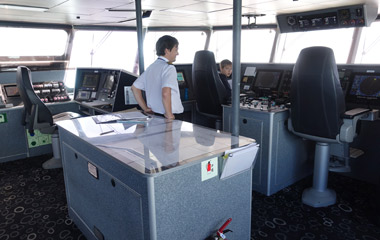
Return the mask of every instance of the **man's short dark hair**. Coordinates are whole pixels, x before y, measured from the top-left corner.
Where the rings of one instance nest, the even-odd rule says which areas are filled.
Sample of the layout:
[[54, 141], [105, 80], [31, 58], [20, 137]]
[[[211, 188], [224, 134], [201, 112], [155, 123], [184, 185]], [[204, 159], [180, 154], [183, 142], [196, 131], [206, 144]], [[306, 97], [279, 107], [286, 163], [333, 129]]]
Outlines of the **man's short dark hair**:
[[172, 49], [173, 47], [178, 46], [179, 43], [177, 39], [173, 37], [168, 35], [165, 35], [158, 39], [158, 40], [156, 43], [156, 55], [159, 56], [164, 56], [165, 54], [165, 49], [173, 50]]

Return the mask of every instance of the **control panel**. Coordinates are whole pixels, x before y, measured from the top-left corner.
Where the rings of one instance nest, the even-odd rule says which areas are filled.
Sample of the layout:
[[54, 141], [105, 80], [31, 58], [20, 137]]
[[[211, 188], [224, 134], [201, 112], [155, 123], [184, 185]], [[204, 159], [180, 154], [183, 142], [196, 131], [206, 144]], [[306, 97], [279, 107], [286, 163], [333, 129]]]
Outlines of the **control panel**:
[[339, 78], [341, 85], [343, 91], [346, 96], [346, 94], [350, 84], [350, 79], [352, 72], [352, 70], [344, 68], [339, 68], [338, 70]]
[[317, 30], [331, 29], [353, 27], [359, 27], [368, 26], [376, 19], [377, 15], [377, 6], [361, 5], [354, 5], [352, 6], [347, 6], [336, 8], [332, 8], [314, 11], [298, 13], [277, 15], [277, 20], [279, 27], [281, 33], [294, 32]]
[[[60, 102], [69, 101], [70, 99], [65, 86], [63, 82], [55, 82], [33, 82], [33, 88], [36, 95], [40, 98], [42, 102], [47, 103]], [[2, 100], [5, 104], [9, 104], [11, 106], [16, 106], [22, 104], [22, 100], [21, 100], [18, 87], [15, 83], [9, 84], [1, 84], [0, 96]]]
[[[290, 102], [291, 90], [291, 85], [293, 64], [242, 64], [242, 72], [247, 73], [246, 68], [255, 69], [253, 75], [249, 77], [250, 81], [247, 80], [247, 76], [243, 75], [240, 85], [247, 85], [246, 89], [250, 91], [241, 90], [241, 95], [240, 99], [241, 107], [263, 111], [272, 111], [276, 109], [282, 109], [287, 107]], [[339, 79], [346, 101], [346, 108], [351, 109], [356, 107], [360, 107], [374, 109], [380, 109], [380, 66], [376, 65], [360, 65], [338, 64], [337, 69]]]
[[192, 65], [184, 64], [176, 64], [173, 66], [175, 66], [177, 73], [177, 78], [180, 94], [181, 101], [186, 101], [194, 99], [193, 93], [192, 90], [192, 79], [191, 81], [192, 73]]
[[256, 66], [247, 66], [245, 70], [243, 68], [244, 74], [240, 82], [241, 90], [241, 100], [246, 99], [256, 99], [254, 100], [270, 99], [271, 103], [277, 105], [285, 104], [288, 102], [290, 94], [290, 86], [292, 74], [292, 65], [285, 65], [263, 64], [259, 64]]
[[38, 83], [33, 83], [33, 87], [36, 94], [40, 97], [41, 101], [46, 102], [44, 103], [54, 102], [58, 102], [69, 101], [70, 99], [64, 84], [63, 82], [36, 82]]
[[277, 103], [276, 101], [269, 98], [261, 98], [257, 99], [250, 97], [242, 97], [240, 103], [240, 107], [242, 108], [255, 110], [260, 111], [264, 111], [268, 112], [275, 111], [281, 111], [286, 109], [286, 105]]
[[[278, 93], [278, 99], [281, 99], [282, 103], [288, 102], [287, 101], [290, 96], [291, 86], [292, 71], [290, 70], [285, 70], [284, 73], [280, 87]], [[279, 100], [278, 101], [279, 103]]]
[[83, 106], [87, 106], [100, 109], [106, 112], [112, 112], [127, 109], [131, 107], [128, 100], [126, 97], [129, 93], [128, 89], [137, 77], [135, 74], [128, 72], [124, 70], [116, 69], [88, 68], [78, 68], [77, 71], [76, 76], [74, 100], [81, 102]]

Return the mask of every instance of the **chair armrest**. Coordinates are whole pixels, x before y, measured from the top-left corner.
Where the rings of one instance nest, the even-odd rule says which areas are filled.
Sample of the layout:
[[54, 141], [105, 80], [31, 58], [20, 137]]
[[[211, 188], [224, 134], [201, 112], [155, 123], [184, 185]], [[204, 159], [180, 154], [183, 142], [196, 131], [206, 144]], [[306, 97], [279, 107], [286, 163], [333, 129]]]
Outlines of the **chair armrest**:
[[342, 142], [351, 143], [353, 140], [356, 135], [356, 131], [357, 121], [364, 117], [365, 117], [370, 113], [370, 109], [356, 108], [358, 109], [353, 109], [346, 112], [345, 113], [343, 119], [343, 124], [340, 129], [339, 140]]
[[344, 119], [352, 119], [356, 116], [367, 113], [371, 112], [370, 111], [370, 109], [358, 108], [356, 108], [345, 112], [343, 116]]

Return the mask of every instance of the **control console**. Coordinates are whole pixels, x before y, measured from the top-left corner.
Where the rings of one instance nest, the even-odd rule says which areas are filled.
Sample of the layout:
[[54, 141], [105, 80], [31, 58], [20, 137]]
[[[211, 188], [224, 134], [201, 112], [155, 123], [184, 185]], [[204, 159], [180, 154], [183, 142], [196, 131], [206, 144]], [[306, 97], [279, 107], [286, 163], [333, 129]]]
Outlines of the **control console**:
[[[33, 87], [36, 94], [41, 100], [42, 102], [47, 103], [59, 102], [70, 101], [70, 98], [67, 92], [67, 90], [63, 82], [57, 82], [51, 81], [53, 82], [33, 82]], [[3, 102], [11, 106], [16, 106], [22, 104], [22, 101], [20, 97], [19, 90], [17, 84], [12, 83], [10, 84], [1, 84], [0, 87], [1, 87], [0, 94]]]
[[87, 106], [99, 109], [105, 112], [113, 112], [127, 109], [136, 106], [136, 104], [131, 104], [129, 100], [130, 88], [137, 76], [135, 74], [119, 69], [88, 68], [77, 68], [75, 87], [74, 100], [80, 102], [83, 106]]
[[254, 110], [270, 112], [273, 111], [280, 111], [286, 109], [285, 104], [278, 104], [274, 101], [273, 101], [268, 98], [264, 98], [256, 99], [249, 97], [244, 97], [241, 99], [240, 106], [241, 108], [250, 109]]
[[40, 82], [36, 83], [33, 83], [33, 87], [36, 94], [40, 97], [41, 101], [46, 102], [44, 103], [54, 102], [58, 102], [69, 101], [70, 99], [64, 84], [63, 82]]

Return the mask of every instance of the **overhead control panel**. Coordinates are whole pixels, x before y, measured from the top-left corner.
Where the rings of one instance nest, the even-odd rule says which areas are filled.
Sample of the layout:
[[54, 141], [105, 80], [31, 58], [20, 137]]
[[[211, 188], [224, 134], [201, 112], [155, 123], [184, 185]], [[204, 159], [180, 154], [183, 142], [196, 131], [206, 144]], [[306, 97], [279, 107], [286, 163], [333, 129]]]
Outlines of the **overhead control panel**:
[[361, 5], [354, 5], [352, 6], [346, 6], [342, 7], [325, 9], [321, 10], [306, 12], [277, 15], [277, 20], [279, 28], [281, 33], [296, 32], [304, 31], [321, 30], [342, 28], [355, 27], [361, 27], [368, 26], [376, 19], [377, 15], [377, 6]]

